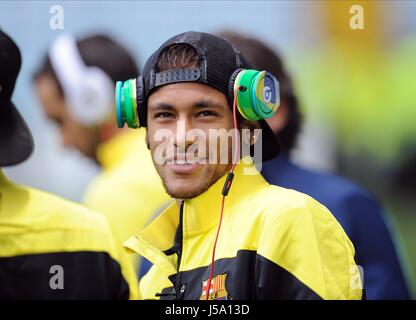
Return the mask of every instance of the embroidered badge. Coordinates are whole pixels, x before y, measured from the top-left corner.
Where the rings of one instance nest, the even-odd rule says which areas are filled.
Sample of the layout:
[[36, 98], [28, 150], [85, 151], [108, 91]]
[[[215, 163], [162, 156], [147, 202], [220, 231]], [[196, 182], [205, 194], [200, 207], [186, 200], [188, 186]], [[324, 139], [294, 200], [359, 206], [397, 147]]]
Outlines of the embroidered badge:
[[[226, 290], [225, 283], [227, 274], [220, 274], [218, 275], [212, 279], [208, 300], [227, 300], [228, 294]], [[200, 298], [200, 300], [206, 300], [206, 295], [208, 284], [208, 279], [202, 282], [202, 290]]]

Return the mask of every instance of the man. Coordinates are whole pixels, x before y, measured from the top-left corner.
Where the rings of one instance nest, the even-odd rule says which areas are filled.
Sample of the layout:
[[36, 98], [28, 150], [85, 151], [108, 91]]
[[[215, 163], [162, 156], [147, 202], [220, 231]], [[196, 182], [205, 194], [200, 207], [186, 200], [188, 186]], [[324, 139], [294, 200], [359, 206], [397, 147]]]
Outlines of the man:
[[0, 30], [0, 213], [0, 299], [120, 299], [137, 298], [137, 281], [130, 263], [115, 244], [108, 223], [103, 217], [80, 206], [41, 191], [16, 184], [7, 179], [1, 167], [17, 164], [27, 159], [33, 150], [33, 141], [29, 129], [12, 102], [11, 98], [21, 63], [20, 51], [14, 42]]
[[[244, 57], [224, 39], [205, 33], [188, 32], [169, 39], [150, 57], [145, 66], [142, 78], [135, 79], [138, 122], [130, 120], [123, 109], [130, 94], [128, 83], [123, 84], [116, 92], [117, 96], [122, 93], [116, 104], [122, 118], [134, 127], [134, 123], [147, 126], [147, 137], [154, 164], [168, 194], [177, 199], [145, 228], [127, 241], [125, 245], [151, 261], [153, 266], [140, 282], [139, 293], [142, 299], [186, 299], [362, 299], [361, 281], [354, 260], [354, 248], [346, 235], [329, 211], [311, 198], [301, 193], [269, 185], [256, 170], [250, 157], [245, 156], [235, 167], [229, 156], [225, 162], [219, 161], [217, 151], [225, 146], [220, 140], [222, 133], [233, 129], [236, 121], [239, 131], [261, 127], [263, 140], [251, 134], [243, 143], [253, 145], [262, 142], [263, 158], [273, 158], [279, 150], [274, 136], [264, 120], [249, 121], [234, 113], [234, 93], [246, 92], [250, 95], [255, 92], [240, 84], [244, 76], [239, 69], [250, 69]], [[276, 89], [255, 86], [263, 100], [276, 103]], [[236, 149], [226, 142], [224, 152], [230, 156]], [[195, 142], [195, 130], [200, 134]], [[247, 105], [238, 103], [244, 110]], [[207, 150], [200, 150], [205, 143]], [[193, 159], [195, 151], [199, 157]]]
[[258, 69], [267, 69], [278, 77], [282, 90], [281, 105], [279, 110], [275, 116], [267, 120], [281, 143], [283, 154], [276, 158], [265, 163], [262, 168], [262, 174], [269, 183], [296, 190], [309, 195], [323, 204], [332, 212], [344, 229], [355, 246], [357, 260], [363, 268], [366, 293], [367, 299], [409, 299], [410, 297], [393, 239], [385, 219], [385, 214], [377, 201], [363, 189], [349, 181], [340, 177], [330, 174], [321, 173], [299, 167], [289, 160], [290, 153], [295, 144], [296, 138], [301, 126], [301, 118], [298, 107], [297, 99], [293, 90], [290, 77], [287, 73], [279, 56], [263, 43], [255, 39], [231, 32], [224, 32], [220, 35], [238, 47], [249, 61]]
[[[103, 170], [87, 189], [84, 203], [88, 208], [104, 214], [108, 219], [117, 237], [122, 243], [134, 232], [144, 227], [155, 212], [172, 201], [164, 191], [162, 184], [153, 166], [150, 155], [145, 143], [145, 129], [134, 132], [118, 131], [114, 119], [114, 100], [113, 89], [116, 80], [128, 79], [138, 75], [138, 69], [131, 55], [119, 44], [105, 35], [94, 35], [78, 40], [68, 35], [63, 35], [54, 41], [40, 68], [35, 75], [36, 90], [46, 115], [60, 127], [63, 146], [72, 147], [99, 164]], [[137, 257], [132, 257], [135, 267], [137, 267]]]

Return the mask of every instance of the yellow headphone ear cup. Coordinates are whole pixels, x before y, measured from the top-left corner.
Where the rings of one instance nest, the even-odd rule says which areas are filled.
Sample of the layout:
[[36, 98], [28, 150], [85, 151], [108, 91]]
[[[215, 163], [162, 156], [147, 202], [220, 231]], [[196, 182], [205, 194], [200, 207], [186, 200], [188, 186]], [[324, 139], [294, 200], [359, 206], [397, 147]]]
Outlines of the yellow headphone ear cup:
[[235, 79], [234, 86], [234, 94], [237, 94], [237, 107], [244, 118], [254, 121], [267, 118], [272, 117], [277, 110], [280, 102], [278, 82], [274, 76], [270, 73], [265, 71], [249, 70], [241, 70]]
[[276, 78], [270, 73], [266, 71], [261, 71], [258, 75], [254, 81], [254, 88], [255, 92], [254, 99], [255, 108], [258, 114], [260, 114], [263, 119], [269, 118], [273, 116], [277, 110], [280, 104], [279, 84]]

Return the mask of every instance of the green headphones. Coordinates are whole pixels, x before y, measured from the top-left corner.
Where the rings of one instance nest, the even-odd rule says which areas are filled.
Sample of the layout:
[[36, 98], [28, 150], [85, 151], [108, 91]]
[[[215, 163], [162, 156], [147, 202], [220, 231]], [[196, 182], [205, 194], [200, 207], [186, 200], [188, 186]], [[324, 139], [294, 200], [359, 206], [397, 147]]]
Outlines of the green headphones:
[[[248, 69], [237, 69], [232, 75], [229, 82], [228, 99], [232, 102], [236, 93], [237, 95], [237, 107], [240, 113], [245, 119], [255, 121], [272, 117], [278, 109], [280, 103], [279, 88], [279, 84], [276, 78], [270, 73], [266, 71], [260, 71]], [[140, 77], [128, 80], [124, 82], [120, 81], [116, 82], [115, 96], [115, 100], [117, 123], [118, 127], [122, 128], [126, 122], [129, 128], [138, 128], [146, 125], [146, 112], [144, 112], [146, 107], [143, 77]], [[189, 77], [188, 79], [175, 81], [175, 79], [164, 84], [185, 81], [196, 81]], [[186, 71], [180, 71], [190, 73], [191, 69]]]

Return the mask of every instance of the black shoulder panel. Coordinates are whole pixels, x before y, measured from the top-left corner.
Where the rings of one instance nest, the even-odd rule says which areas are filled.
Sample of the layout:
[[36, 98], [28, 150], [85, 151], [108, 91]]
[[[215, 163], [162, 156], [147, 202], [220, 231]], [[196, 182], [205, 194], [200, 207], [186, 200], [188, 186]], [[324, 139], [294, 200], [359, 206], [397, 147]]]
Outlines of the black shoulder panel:
[[0, 299], [129, 299], [129, 287], [122, 275], [118, 262], [111, 258], [108, 253], [102, 252], [60, 252], [56, 253], [35, 254], [0, 258]]

